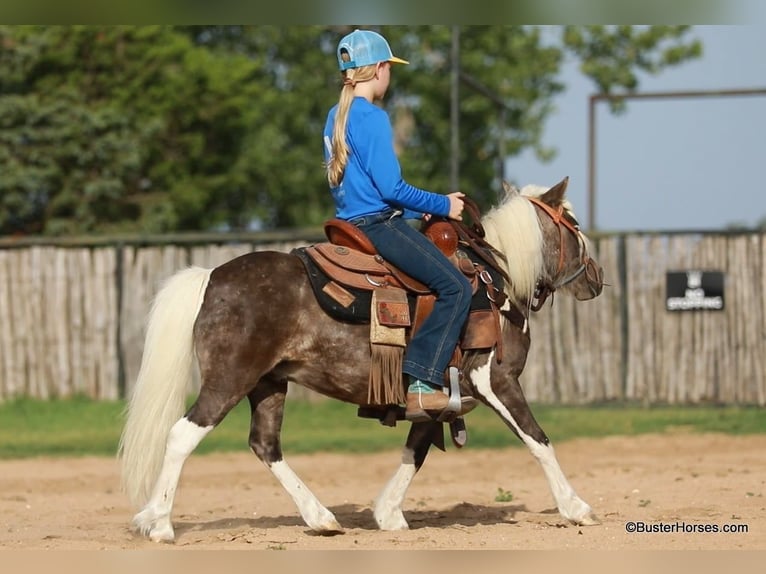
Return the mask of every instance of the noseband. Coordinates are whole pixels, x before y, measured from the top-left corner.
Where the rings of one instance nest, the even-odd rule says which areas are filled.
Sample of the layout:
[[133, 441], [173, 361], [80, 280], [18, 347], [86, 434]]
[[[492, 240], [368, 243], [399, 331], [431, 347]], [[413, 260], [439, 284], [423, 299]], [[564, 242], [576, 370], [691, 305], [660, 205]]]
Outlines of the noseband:
[[[543, 210], [559, 228], [560, 250], [559, 261], [556, 276], [563, 271], [565, 264], [564, 252], [565, 246], [564, 228], [573, 233], [578, 243], [580, 264], [574, 272], [557, 280], [553, 284], [540, 282], [537, 287], [535, 293], [536, 302], [531, 307], [534, 312], [542, 308], [549, 295], [553, 294], [556, 290], [570, 283], [576, 279], [584, 272], [595, 266], [594, 262], [587, 252], [585, 241], [579, 227], [564, 216], [564, 209], [562, 205], [555, 209], [535, 197], [527, 197], [528, 200]], [[585, 275], [590, 283], [597, 283], [599, 278], [593, 279], [588, 271]]]

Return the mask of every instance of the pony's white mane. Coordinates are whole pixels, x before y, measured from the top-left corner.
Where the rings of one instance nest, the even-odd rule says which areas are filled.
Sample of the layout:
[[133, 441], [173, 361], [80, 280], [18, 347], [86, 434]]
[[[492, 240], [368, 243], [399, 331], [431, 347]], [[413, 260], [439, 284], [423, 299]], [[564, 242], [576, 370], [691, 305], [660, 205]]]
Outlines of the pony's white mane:
[[[481, 220], [486, 234], [485, 239], [507, 257], [507, 265], [500, 261], [511, 280], [511, 285], [506, 285], [506, 293], [513, 302], [531, 301], [538, 281], [544, 271], [543, 248], [543, 236], [534, 205], [524, 197], [538, 197], [549, 190], [545, 187], [536, 185], [526, 185], [519, 191], [512, 187], [508, 189], [505, 196], [498, 206], [491, 209]], [[563, 207], [571, 212], [571, 206], [566, 200]]]

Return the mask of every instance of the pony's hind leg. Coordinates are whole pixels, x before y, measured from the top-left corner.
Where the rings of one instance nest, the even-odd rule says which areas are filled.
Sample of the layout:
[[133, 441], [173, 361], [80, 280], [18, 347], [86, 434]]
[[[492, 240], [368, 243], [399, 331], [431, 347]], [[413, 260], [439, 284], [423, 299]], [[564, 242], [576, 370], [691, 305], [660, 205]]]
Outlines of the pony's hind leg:
[[249, 441], [251, 450], [268, 468], [291, 497], [298, 509], [305, 523], [314, 531], [321, 534], [334, 534], [344, 532], [331, 511], [324, 507], [310, 490], [294, 472], [283, 458], [280, 437], [287, 386], [287, 381], [264, 377], [248, 396], [251, 407], [251, 425]]
[[170, 516], [181, 471], [186, 460], [203, 438], [213, 429], [213, 425], [203, 426], [194, 423], [186, 416], [176, 422], [172, 427], [168, 436], [165, 454], [160, 472], [149, 500], [142, 510], [133, 519], [133, 524], [135, 528], [155, 542], [173, 542], [175, 535]]
[[187, 413], [173, 425], [167, 439], [166, 447], [161, 469], [149, 500], [140, 512], [133, 518], [133, 524], [140, 532], [156, 542], [170, 542], [174, 540], [175, 535], [171, 520], [171, 515], [178, 483], [182, 469], [187, 459], [207, 434], [217, 426], [241, 398], [232, 398], [222, 403], [215, 394], [210, 392], [203, 386], [199, 396]]
[[408, 525], [402, 511], [402, 506], [408, 489], [415, 475], [422, 466], [432, 443], [432, 438], [436, 432], [442, 432], [442, 423], [435, 422], [414, 423], [411, 428], [402, 454], [401, 464], [393, 476], [388, 482], [375, 500], [373, 514], [379, 529], [388, 531], [408, 529]]

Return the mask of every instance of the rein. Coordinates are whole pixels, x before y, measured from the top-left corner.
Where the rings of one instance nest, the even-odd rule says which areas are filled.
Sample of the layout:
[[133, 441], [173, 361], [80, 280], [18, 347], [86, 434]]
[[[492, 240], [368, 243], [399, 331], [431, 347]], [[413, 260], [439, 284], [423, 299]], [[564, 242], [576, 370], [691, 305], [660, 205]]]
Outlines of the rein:
[[[530, 309], [536, 312], [540, 310], [549, 296], [559, 289], [575, 280], [582, 274], [588, 271], [588, 267], [593, 264], [592, 258], [588, 255], [584, 239], [578, 225], [571, 222], [565, 215], [565, 211], [562, 205], [555, 209], [537, 198], [533, 197], [525, 198], [544, 211], [558, 227], [560, 244], [559, 259], [556, 275], [563, 271], [565, 264], [564, 252], [565, 244], [564, 228], [574, 234], [577, 240], [579, 249], [580, 264], [574, 272], [552, 283], [539, 283], [534, 294], [536, 301], [530, 304]], [[495, 257], [507, 262], [506, 256], [486, 241], [484, 229], [480, 222], [481, 214], [476, 202], [468, 197], [463, 196], [464, 208], [471, 217], [471, 225], [466, 224], [462, 221], [447, 219], [462, 241], [469, 245], [480, 258], [503, 277], [509, 285], [511, 281], [509, 277], [496, 261]]]
[[499, 273], [508, 284], [510, 284], [510, 278], [497, 262], [488, 252], [497, 257], [507, 262], [506, 256], [485, 240], [485, 231], [480, 222], [481, 214], [476, 202], [465, 195], [463, 198], [464, 207], [468, 212], [473, 223], [469, 226], [461, 221], [450, 219], [447, 220], [456, 232], [459, 238], [469, 245], [478, 256], [493, 269]]

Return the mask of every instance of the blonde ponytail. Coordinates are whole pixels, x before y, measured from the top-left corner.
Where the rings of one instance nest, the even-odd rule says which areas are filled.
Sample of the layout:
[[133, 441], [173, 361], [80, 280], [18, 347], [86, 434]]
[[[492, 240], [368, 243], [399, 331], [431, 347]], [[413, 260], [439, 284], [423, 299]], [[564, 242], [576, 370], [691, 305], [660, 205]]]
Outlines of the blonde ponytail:
[[328, 181], [331, 187], [337, 187], [342, 181], [348, 161], [349, 151], [346, 139], [346, 135], [349, 111], [355, 96], [354, 86], [358, 83], [368, 81], [375, 77], [377, 65], [371, 65], [358, 68], [347, 69], [344, 73], [344, 83], [341, 92], [333, 126], [330, 156], [326, 166]]

